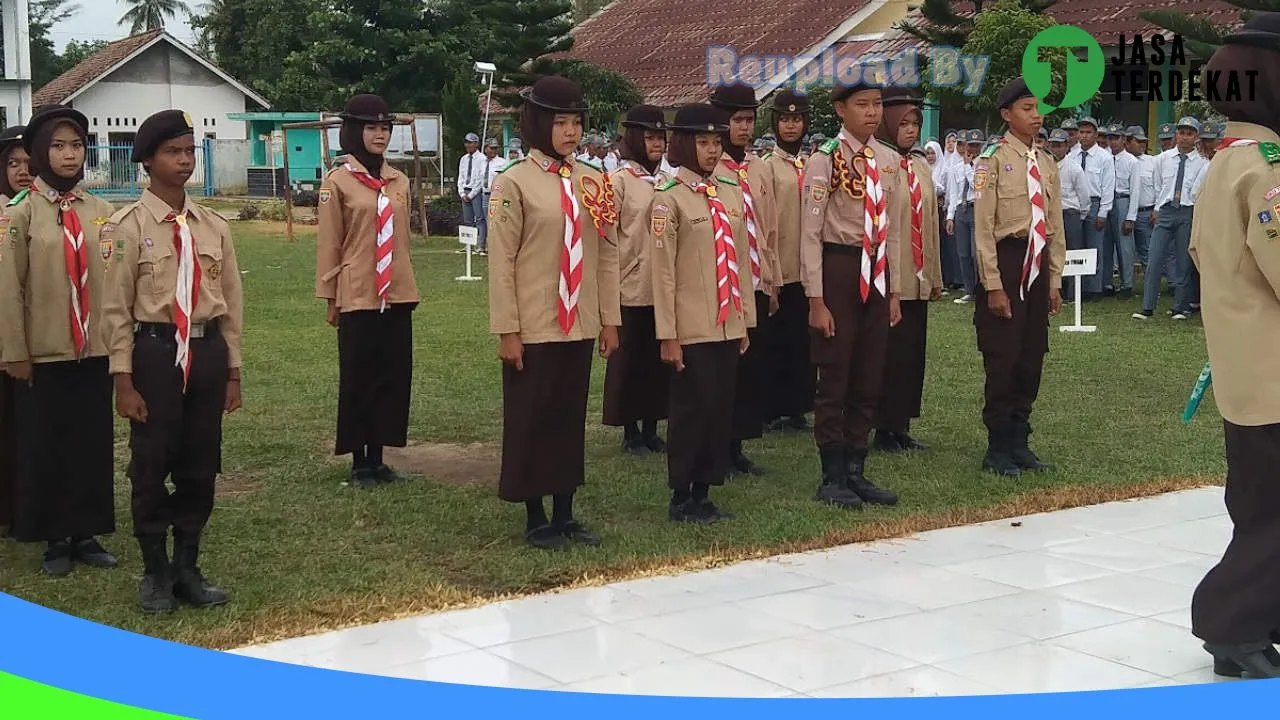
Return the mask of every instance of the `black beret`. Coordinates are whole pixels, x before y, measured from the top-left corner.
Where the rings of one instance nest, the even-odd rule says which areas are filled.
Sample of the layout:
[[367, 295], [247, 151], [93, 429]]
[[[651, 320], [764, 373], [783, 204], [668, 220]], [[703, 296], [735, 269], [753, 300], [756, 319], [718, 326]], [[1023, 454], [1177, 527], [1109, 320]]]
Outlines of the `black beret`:
[[741, 82], [718, 87], [710, 94], [709, 103], [713, 106], [728, 110], [756, 109], [759, 105], [754, 88]]
[[88, 126], [88, 119], [81, 113], [66, 105], [42, 105], [29, 121], [23, 134], [23, 146], [28, 153], [32, 152], [35, 138], [43, 126], [61, 120], [69, 120], [77, 125], [82, 135], [87, 134]]
[[131, 162], [139, 163], [152, 156], [163, 142], [171, 139], [195, 133], [190, 116], [182, 110], [171, 109], [156, 113], [145, 119], [139, 128], [132, 149]]
[[776, 93], [772, 101], [772, 110], [778, 114], [807, 114], [810, 110], [810, 103], [807, 95], [798, 93], [791, 89], [784, 89]]
[[697, 133], [719, 133], [729, 131], [722, 111], [708, 104], [690, 104], [677, 109], [674, 120], [668, 127], [676, 132]]
[[1002, 89], [997, 98], [997, 106], [1000, 110], [1008, 108], [1018, 101], [1027, 98], [1035, 98], [1034, 94], [1030, 91], [1024, 79], [1020, 76], [1009, 81]]
[[521, 92], [521, 96], [525, 102], [545, 110], [561, 113], [586, 113], [589, 109], [579, 85], [570, 79], [560, 76], [544, 76], [535, 82], [533, 86]]
[[367, 123], [374, 123], [393, 122], [395, 118], [385, 100], [379, 96], [371, 94], [359, 94], [349, 99], [343, 112], [338, 115], [344, 120], [361, 121]]
[[1280, 12], [1264, 12], [1253, 15], [1238, 32], [1227, 35], [1224, 40], [1224, 44], [1236, 44], [1251, 45], [1275, 51], [1280, 51]]
[[659, 107], [642, 104], [634, 106], [628, 110], [622, 123], [623, 127], [629, 127], [660, 131], [666, 129], [665, 117]]

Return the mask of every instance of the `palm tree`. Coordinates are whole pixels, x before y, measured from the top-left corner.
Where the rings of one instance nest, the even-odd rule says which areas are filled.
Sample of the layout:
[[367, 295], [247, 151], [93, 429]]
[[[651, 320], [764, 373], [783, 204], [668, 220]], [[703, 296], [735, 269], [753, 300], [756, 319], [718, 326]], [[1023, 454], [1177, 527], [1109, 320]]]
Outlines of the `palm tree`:
[[190, 16], [191, 12], [184, 0], [123, 0], [130, 8], [120, 19], [118, 25], [129, 25], [131, 34], [163, 28], [166, 21], [174, 18], [180, 13]]

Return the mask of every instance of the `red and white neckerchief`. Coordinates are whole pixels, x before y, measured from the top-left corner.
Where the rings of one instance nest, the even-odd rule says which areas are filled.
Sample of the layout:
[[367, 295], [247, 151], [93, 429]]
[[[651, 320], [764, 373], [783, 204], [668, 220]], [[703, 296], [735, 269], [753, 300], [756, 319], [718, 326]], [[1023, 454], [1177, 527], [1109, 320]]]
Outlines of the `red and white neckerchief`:
[[1045, 204], [1036, 152], [1033, 148], [1027, 151], [1027, 180], [1028, 194], [1031, 204], [1031, 217], [1027, 250], [1024, 262], [1019, 290], [1020, 299], [1025, 300], [1026, 295], [1039, 275], [1042, 255], [1047, 242], [1047, 228]]
[[83, 227], [74, 206], [75, 196], [69, 192], [57, 196], [63, 233], [64, 260], [70, 287], [70, 316], [73, 344], [77, 358], [83, 355], [89, 343], [90, 306], [89, 287], [89, 267], [88, 252], [84, 237]]
[[805, 162], [803, 157], [798, 155], [789, 159], [790, 164], [794, 167], [796, 172], [798, 192], [803, 206], [804, 190], [804, 174]]
[[923, 215], [922, 192], [913, 165], [907, 156], [903, 156], [901, 160], [901, 168], [905, 171], [908, 183], [909, 197], [911, 205], [911, 213], [910, 222], [912, 255], [915, 268], [915, 275], [919, 280], [924, 281], [924, 257], [922, 228], [923, 224]]
[[557, 315], [559, 324], [564, 334], [569, 335], [576, 321], [582, 275], [583, 252], [580, 207], [571, 182], [572, 166], [567, 162], [553, 161], [543, 166], [547, 171], [559, 176], [561, 193], [561, 207], [565, 217], [560, 269]]
[[1225, 137], [1215, 149], [1219, 151], [1231, 147], [1255, 145], [1259, 142], [1253, 139], [1243, 139], [1231, 137]]
[[748, 180], [747, 161], [739, 163], [726, 156], [722, 161], [728, 169], [737, 174], [744, 197], [744, 216], [748, 239], [749, 251], [749, 260], [753, 289], [759, 289], [761, 284], [761, 277], [758, 248], [758, 231], [753, 194]]
[[389, 184], [387, 180], [374, 178], [368, 173], [357, 169], [349, 163], [344, 166], [359, 182], [378, 193], [377, 205], [376, 262], [376, 289], [381, 305], [381, 311], [386, 311], [392, 273], [394, 221], [394, 213], [386, 188]]
[[724, 325], [728, 318], [730, 302], [737, 311], [742, 311], [742, 300], [735, 243], [727, 211], [718, 196], [716, 186], [701, 182], [695, 187], [695, 191], [706, 196], [714, 234], [717, 268], [717, 284], [719, 308], [717, 318], [717, 325]]
[[873, 285], [882, 297], [887, 297], [885, 275], [887, 264], [886, 246], [888, 217], [887, 200], [873, 149], [869, 143], [860, 150], [854, 150], [843, 130], [839, 133], [841, 141], [856, 157], [861, 156], [865, 162], [864, 235], [859, 285], [861, 300], [866, 301]]
[[173, 315], [176, 327], [175, 339], [177, 344], [175, 366], [180, 367], [183, 374], [183, 392], [186, 393], [189, 376], [191, 352], [190, 341], [192, 322], [199, 295], [201, 280], [201, 269], [197, 259], [194, 239], [187, 221], [187, 212], [179, 214], [171, 212], [163, 220], [174, 223], [174, 247], [178, 258], [177, 277]]

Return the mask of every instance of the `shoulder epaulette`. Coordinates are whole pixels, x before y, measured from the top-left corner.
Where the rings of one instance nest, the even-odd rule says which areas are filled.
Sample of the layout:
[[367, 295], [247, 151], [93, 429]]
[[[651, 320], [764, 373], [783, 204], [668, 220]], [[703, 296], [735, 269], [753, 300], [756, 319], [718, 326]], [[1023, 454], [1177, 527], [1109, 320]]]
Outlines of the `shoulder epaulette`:
[[658, 185], [655, 189], [658, 191], [664, 191], [672, 188], [679, 184], [678, 180], [674, 178], [671, 178]]
[[716, 179], [721, 182], [729, 185], [738, 186], [739, 184], [737, 180], [726, 176], [716, 175]]
[[13, 206], [18, 204], [29, 195], [29, 189], [23, 189], [12, 198], [8, 204], [8, 206]]
[[766, 161], [770, 159], [773, 155], [773, 151], [768, 151], [763, 155], [762, 154], [761, 159]]
[[131, 212], [141, 204], [136, 202], [128, 205], [114, 213], [109, 220], [109, 224], [116, 225], [123, 221]]
[[1263, 142], [1258, 144], [1259, 150], [1265, 160], [1270, 164], [1280, 163], [1280, 145], [1270, 142]]
[[603, 170], [602, 166], [595, 163], [595, 162], [588, 160], [581, 160], [580, 162], [588, 167], [592, 168], [601, 173]]
[[838, 146], [839, 140], [833, 137], [822, 144], [819, 149], [820, 152], [830, 155], [835, 151]]
[[993, 156], [994, 154], [1001, 146], [1000, 144], [994, 144], [989, 146], [980, 154], [979, 158], [987, 159]]
[[521, 163], [523, 159], [522, 160], [508, 161], [496, 174], [501, 174]]

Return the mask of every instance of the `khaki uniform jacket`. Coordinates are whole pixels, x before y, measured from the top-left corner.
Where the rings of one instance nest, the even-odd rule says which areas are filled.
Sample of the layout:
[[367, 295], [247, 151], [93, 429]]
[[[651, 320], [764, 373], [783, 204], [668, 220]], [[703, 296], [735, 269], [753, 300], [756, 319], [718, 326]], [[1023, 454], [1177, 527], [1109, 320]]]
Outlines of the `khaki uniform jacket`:
[[678, 340], [681, 345], [740, 339], [756, 324], [755, 295], [747, 290], [750, 284], [743, 196], [736, 183], [736, 175], [713, 174], [718, 195], [729, 214], [738, 266], [743, 311], [734, 310], [731, 299], [729, 316], [724, 325], [717, 325], [719, 307], [716, 246], [707, 198], [694, 189], [703, 180], [694, 172], [681, 168], [672, 179], [660, 184], [654, 194], [651, 213], [652, 251], [652, 276], [657, 340]]
[[[71, 317], [70, 283], [66, 271], [63, 229], [60, 223], [56, 191], [37, 178], [29, 190], [3, 209], [4, 215], [0, 217], [0, 234], [8, 236], [7, 242], [0, 241], [0, 345], [5, 363], [29, 361], [37, 363], [76, 360]], [[81, 222], [89, 261], [88, 291], [90, 304], [89, 331], [85, 353], [86, 357], [101, 357], [108, 354], [101, 328], [106, 266], [113, 251], [111, 243], [102, 241], [100, 233], [114, 211], [110, 204], [78, 187], [72, 191], [76, 199], [73, 206]]]
[[[1280, 163], [1263, 155], [1264, 148], [1280, 154], [1280, 148], [1266, 148], [1256, 145], [1220, 149], [1208, 167], [1195, 207], [1189, 252], [1200, 273], [1204, 332], [1213, 374], [1213, 394], [1222, 417], [1235, 425], [1258, 426], [1280, 423], [1280, 377], [1275, 364], [1280, 354], [1280, 189]], [[1256, 140], [1262, 143], [1280, 143], [1280, 138], [1271, 129], [1248, 123], [1228, 122], [1224, 137]]]
[[765, 163], [769, 166], [773, 176], [773, 194], [777, 211], [778, 237], [775, 254], [778, 258], [783, 286], [801, 281], [800, 258], [803, 193], [801, 177], [797, 172], [797, 162], [804, 168], [805, 157], [795, 158], [778, 148], [763, 156]]
[[[571, 179], [581, 218], [582, 272], [576, 322], [567, 337], [558, 322], [559, 287], [566, 218], [561, 205], [561, 177], [548, 171], [554, 159], [534, 149], [524, 160], [510, 164], [498, 175], [491, 190], [488, 223], [490, 294], [490, 331], [497, 335], [518, 333], [524, 344], [596, 339], [604, 326], [621, 327], [619, 268], [616, 222], [606, 226], [604, 238], [597, 233], [588, 198], [603, 196], [604, 173], [582, 161], [571, 161]], [[597, 203], [603, 213], [605, 200], [601, 197]]]
[[620, 270], [621, 305], [628, 307], [647, 307], [653, 305], [652, 280], [650, 266], [650, 209], [657, 178], [653, 177], [654, 182], [647, 181], [645, 169], [625, 160], [624, 165], [610, 174], [618, 208], [617, 236]]
[[[316, 284], [316, 297], [335, 301], [340, 312], [381, 309], [381, 303], [377, 293], [377, 204], [379, 193], [361, 183], [340, 164], [328, 173], [319, 191]], [[392, 202], [393, 222], [392, 275], [388, 298], [390, 304], [420, 302], [411, 259], [409, 195], [410, 183], [403, 173], [384, 163], [380, 174], [389, 183], [386, 190]], [[366, 170], [354, 157], [345, 156], [345, 162], [361, 172]]]
[[[856, 199], [850, 197], [847, 190], [833, 182], [833, 153], [840, 153], [846, 165], [850, 167], [854, 156], [864, 145], [841, 129], [838, 138], [827, 141], [818, 152], [811, 155], [806, 168], [804, 205], [801, 242], [801, 275], [808, 298], [824, 297], [822, 247], [824, 243], [861, 247], [865, 236], [865, 206], [861, 188], [855, 188]], [[907, 193], [905, 177], [900, 168], [900, 155], [893, 148], [873, 138], [870, 142], [887, 200], [886, 256], [889, 275], [888, 292], [893, 295], [900, 292], [902, 278], [899, 269], [902, 230], [900, 221]], [[858, 292], [856, 284], [848, 292]]]
[[[747, 180], [751, 190], [757, 225], [757, 250], [760, 266], [761, 286], [755, 290], [772, 295], [781, 287], [781, 269], [777, 251], [778, 241], [778, 220], [772, 168], [752, 152], [747, 152], [744, 157]], [[743, 244], [749, 251], [739, 258], [744, 277], [750, 277], [749, 242], [744, 226]], [[715, 174], [738, 179], [741, 187], [740, 174], [729, 170], [723, 161], [732, 159], [726, 154], [717, 166]]]
[[939, 233], [937, 196], [930, 167], [925, 159], [911, 155], [910, 161], [920, 187], [922, 202], [922, 234], [924, 257], [924, 280], [917, 279], [911, 237], [911, 204], [909, 187], [903, 170], [903, 186], [906, 200], [902, 204], [902, 214], [899, 221], [900, 255], [899, 264], [902, 274], [900, 288], [902, 300], [929, 300], [933, 289], [942, 287], [941, 257]]
[[[997, 260], [996, 244], [999, 240], [1012, 236], [1028, 239], [1032, 214], [1027, 182], [1027, 165], [1028, 147], [1008, 132], [990, 156], [977, 158], [974, 163], [975, 214], [974, 225], [975, 248], [980, 282], [986, 291], [1001, 290], [1016, 294], [1018, 288], [1003, 288]], [[1047, 257], [1050, 288], [1060, 287], [1066, 253], [1058, 163], [1046, 150], [1036, 150], [1036, 155], [1045, 202], [1046, 222], [1046, 246], [1043, 252]]]
[[[140, 200], [117, 212], [102, 230], [103, 243], [112, 243], [112, 258], [108, 264], [102, 323], [104, 338], [109, 348], [111, 373], [133, 373], [134, 322], [173, 324], [179, 255], [174, 245], [174, 223], [163, 220], [173, 208], [146, 189]], [[188, 196], [184, 209], [193, 238], [201, 274], [198, 298], [192, 316], [193, 324], [218, 319], [220, 333], [228, 345], [228, 368], [241, 368], [241, 342], [243, 322], [243, 297], [241, 277], [229, 225], [220, 215], [191, 201]]]

